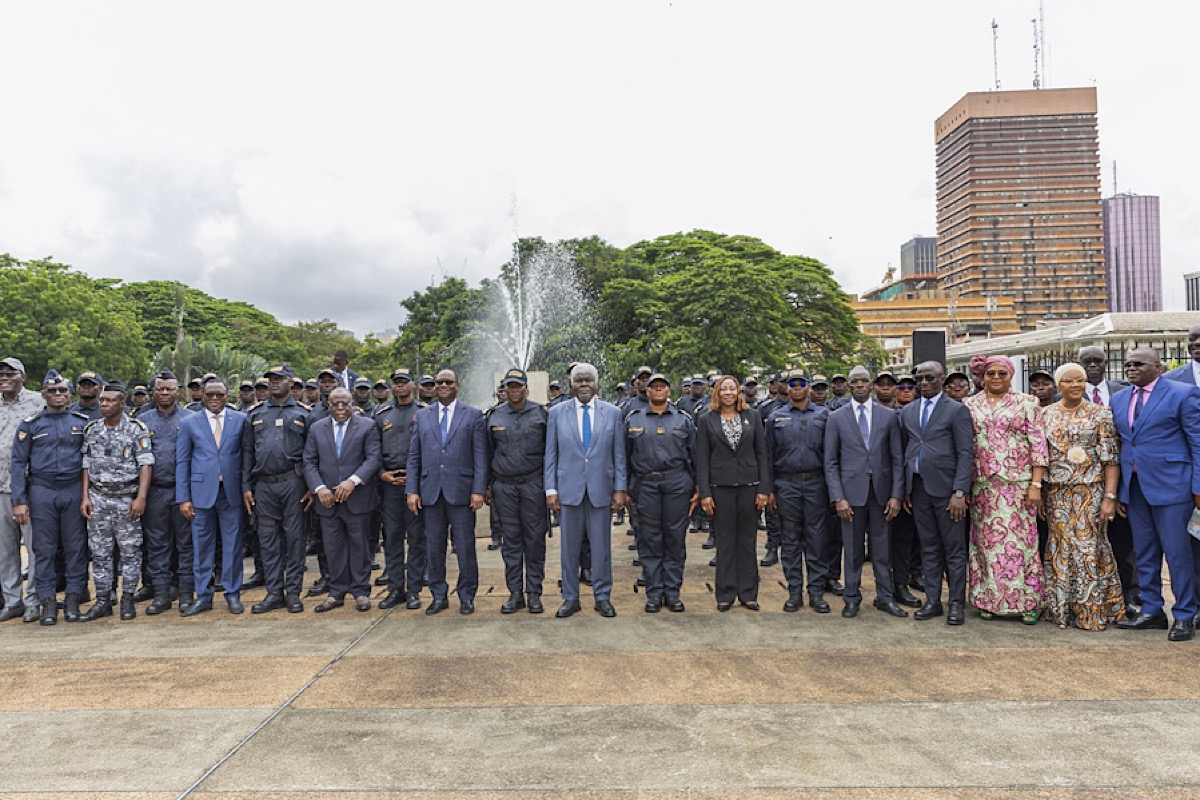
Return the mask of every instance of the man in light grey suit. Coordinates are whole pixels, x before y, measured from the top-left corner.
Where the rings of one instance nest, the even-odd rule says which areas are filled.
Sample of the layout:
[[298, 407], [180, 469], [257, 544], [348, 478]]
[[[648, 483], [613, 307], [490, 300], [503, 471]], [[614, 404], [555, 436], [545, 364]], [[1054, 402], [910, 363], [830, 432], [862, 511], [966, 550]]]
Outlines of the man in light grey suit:
[[1200, 324], [1192, 326], [1188, 332], [1188, 350], [1193, 360], [1188, 363], [1164, 373], [1164, 377], [1173, 381], [1186, 383], [1196, 386], [1200, 386]]
[[903, 457], [898, 415], [891, 409], [877, 405], [871, 400], [872, 378], [865, 367], [855, 366], [848, 375], [850, 400], [830, 414], [825, 430], [824, 449], [826, 481], [831, 499], [841, 523], [845, 576], [843, 617], [856, 617], [861, 601], [861, 575], [864, 558], [864, 537], [869, 536], [876, 590], [875, 607], [896, 617], [907, 617], [908, 613], [895, 602], [889, 554], [889, 523], [900, 513], [903, 494]]
[[616, 406], [596, 398], [598, 374], [593, 364], [579, 363], [571, 372], [572, 399], [555, 405], [549, 413], [544, 464], [544, 482], [548, 508], [560, 513], [563, 604], [555, 615], [563, 619], [579, 611], [579, 559], [581, 543], [586, 538], [590, 545], [595, 609], [604, 617], [616, 616], [611, 601], [611, 511], [613, 506], [623, 507], [626, 499], [626, 456], [621, 412]]

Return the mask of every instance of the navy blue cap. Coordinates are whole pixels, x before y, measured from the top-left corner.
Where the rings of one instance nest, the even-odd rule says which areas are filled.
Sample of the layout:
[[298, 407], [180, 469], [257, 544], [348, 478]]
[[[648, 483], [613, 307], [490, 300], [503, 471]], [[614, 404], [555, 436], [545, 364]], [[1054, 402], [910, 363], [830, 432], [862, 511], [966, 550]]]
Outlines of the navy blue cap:
[[49, 369], [43, 381], [43, 386], [65, 384], [67, 382], [56, 369]]
[[509, 383], [518, 383], [522, 385], [527, 385], [527, 375], [525, 371], [518, 368], [513, 368], [506, 372], [501, 382], [501, 386], [505, 386]]
[[294, 372], [290, 366], [286, 364], [279, 364], [269, 368], [264, 374], [263, 377], [268, 378], [276, 376], [290, 378], [294, 378]]

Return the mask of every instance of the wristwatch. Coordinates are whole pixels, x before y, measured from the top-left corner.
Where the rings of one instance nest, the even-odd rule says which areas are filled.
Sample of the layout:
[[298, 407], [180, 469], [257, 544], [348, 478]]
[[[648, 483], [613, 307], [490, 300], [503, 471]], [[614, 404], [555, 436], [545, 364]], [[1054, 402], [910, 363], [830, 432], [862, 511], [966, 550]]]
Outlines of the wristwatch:
[[954, 497], [962, 499], [965, 495], [965, 493], [961, 490], [956, 490], [954, 493]]
[[1105, 493], [1104, 495], [1104, 499], [1118, 500], [1116, 499], [1118, 499], [1116, 494], [1112, 493]]

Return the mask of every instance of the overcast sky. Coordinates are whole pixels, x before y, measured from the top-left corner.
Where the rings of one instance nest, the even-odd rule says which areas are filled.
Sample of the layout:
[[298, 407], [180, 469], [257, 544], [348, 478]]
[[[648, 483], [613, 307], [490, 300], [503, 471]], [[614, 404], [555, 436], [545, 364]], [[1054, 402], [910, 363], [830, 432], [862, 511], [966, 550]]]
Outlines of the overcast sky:
[[[811, 255], [830, 265], [847, 292], [875, 285], [912, 234], [935, 234], [933, 120], [966, 93], [993, 86], [991, 19], [999, 21], [1002, 89], [1031, 88], [1036, 0], [857, 2], [634, 0], [627, 2], [422, 2], [375, 3], [6, 3], [1, 6], [0, 249], [22, 259], [52, 256], [94, 276], [176, 279], [223, 297], [251, 302], [285, 321], [330, 317], [362, 336], [400, 323], [399, 300], [446, 273], [477, 281], [496, 272], [518, 233], [550, 240], [598, 234], [617, 246], [695, 227], [756, 236], [785, 253]], [[1113, 192], [1112, 160], [1118, 161], [1119, 190], [1161, 195], [1165, 305], [1183, 308], [1182, 273], [1200, 269], [1200, 158], [1197, 154], [1200, 2], [1151, 3], [1045, 0], [1049, 86], [1098, 86], [1103, 195]]]

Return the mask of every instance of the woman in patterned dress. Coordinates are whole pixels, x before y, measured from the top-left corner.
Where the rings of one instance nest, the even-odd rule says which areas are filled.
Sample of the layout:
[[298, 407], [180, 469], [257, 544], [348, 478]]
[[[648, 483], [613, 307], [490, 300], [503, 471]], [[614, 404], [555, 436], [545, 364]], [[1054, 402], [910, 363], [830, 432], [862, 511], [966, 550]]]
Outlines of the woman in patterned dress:
[[1024, 624], [1036, 624], [1043, 599], [1043, 568], [1037, 549], [1036, 511], [1041, 501], [1041, 479], [1047, 459], [1047, 447], [1038, 404], [1033, 397], [1010, 390], [1015, 366], [1006, 356], [978, 357], [972, 360], [972, 371], [982, 377], [984, 390], [963, 401], [972, 414], [975, 433], [975, 447], [968, 560], [969, 600], [980, 610], [982, 619], [991, 619], [996, 615], [1020, 615]]
[[1123, 593], [1105, 526], [1116, 514], [1119, 474], [1119, 445], [1110, 408], [1085, 400], [1086, 374], [1081, 365], [1069, 362], [1058, 369], [1054, 378], [1063, 399], [1043, 410], [1043, 424], [1048, 446], [1048, 465], [1045, 480], [1044, 511], [1049, 530], [1045, 561], [1047, 611], [1061, 629], [1071, 625], [1086, 630], [1101, 630], [1124, 615]]

